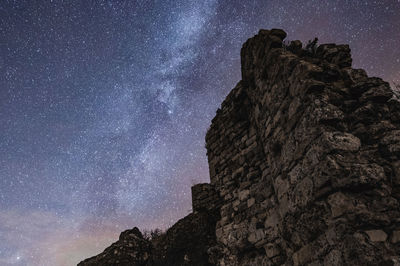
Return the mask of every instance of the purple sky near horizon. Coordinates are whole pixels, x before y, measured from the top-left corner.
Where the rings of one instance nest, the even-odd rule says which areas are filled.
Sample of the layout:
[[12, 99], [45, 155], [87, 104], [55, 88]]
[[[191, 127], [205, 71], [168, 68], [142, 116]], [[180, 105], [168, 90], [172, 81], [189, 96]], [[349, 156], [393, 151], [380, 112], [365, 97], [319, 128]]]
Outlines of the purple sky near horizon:
[[303, 43], [318, 36], [321, 44], [331, 42], [349, 44], [352, 51], [354, 68], [365, 68], [369, 75], [381, 77], [390, 82], [400, 82], [400, 0], [364, 1], [334, 0], [303, 0], [299, 1], [279, 0], [207, 0], [203, 1], [139, 0], [135, 1], [109, 0], [86, 1], [70, 0], [6, 0], [0, 2], [0, 265], [75, 265], [80, 261], [98, 253], [115, 241], [121, 231], [136, 226], [142, 229], [167, 228], [191, 211], [190, 187], [194, 184], [209, 181], [205, 144], [205, 133], [220, 103], [240, 79], [240, 47], [260, 29], [283, 28], [288, 34], [287, 40], [301, 39]]

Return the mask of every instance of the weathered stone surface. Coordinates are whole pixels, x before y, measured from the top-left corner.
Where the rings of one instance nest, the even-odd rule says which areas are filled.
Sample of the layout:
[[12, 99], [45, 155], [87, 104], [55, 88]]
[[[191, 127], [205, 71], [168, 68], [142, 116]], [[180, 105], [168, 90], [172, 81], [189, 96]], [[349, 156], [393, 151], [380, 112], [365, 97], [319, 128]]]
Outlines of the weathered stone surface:
[[381, 242], [386, 241], [387, 237], [387, 235], [384, 231], [380, 230], [370, 230], [366, 231], [366, 233], [369, 237], [370, 240], [374, 242]]
[[204, 183], [202, 184], [198, 184], [194, 186], [191, 188], [192, 192], [192, 204], [193, 212], [204, 211], [212, 211], [220, 208], [221, 202], [220, 198], [214, 188], [211, 184]]
[[[131, 265], [141, 265], [146, 251], [149, 255], [145, 265], [392, 265], [399, 265], [400, 258], [400, 102], [387, 83], [379, 78], [368, 77], [364, 70], [350, 68], [352, 62], [349, 45], [325, 44], [304, 49], [300, 41], [293, 41], [287, 47], [282, 43], [287, 34], [280, 29], [262, 30], [243, 45], [241, 52], [242, 79], [221, 104], [206, 136], [206, 144], [211, 184], [198, 184], [192, 188], [193, 212], [170, 229], [165, 236], [151, 242], [143, 242], [139, 237], [136, 245], [138, 260], [132, 259]], [[104, 252], [109, 256], [115, 250], [109, 248]]]
[[391, 241], [392, 243], [396, 243], [400, 242], [400, 230], [396, 230], [398, 231], [394, 231], [392, 234], [392, 237]]
[[121, 233], [118, 241], [114, 243], [100, 254], [94, 257], [85, 260], [79, 263], [78, 266], [86, 266], [109, 265], [119, 265], [123, 266], [134, 265], [147, 265], [147, 262], [149, 259], [151, 251], [151, 244], [148, 240], [144, 239], [139, 229], [135, 227], [131, 230], [127, 230]]
[[189, 265], [202, 266], [211, 265], [209, 261], [208, 249], [212, 247], [216, 246], [215, 225], [219, 215], [214, 212], [206, 211], [198, 211], [187, 216], [180, 220], [170, 228], [165, 233], [150, 240], [144, 239], [138, 228], [130, 230], [124, 231], [121, 235], [118, 241], [113, 244], [100, 254], [94, 257], [85, 260], [78, 264], [80, 266], [103, 266], [116, 265], [137, 266], [141, 265], [152, 266], [179, 265]]
[[[275, 30], [263, 30], [244, 44], [241, 52], [242, 70], [242, 79], [222, 104], [207, 133], [206, 142], [209, 162], [219, 171], [211, 172], [211, 183], [217, 191], [223, 191], [225, 207], [216, 226], [220, 255], [217, 265], [371, 265], [400, 259], [396, 233], [385, 233], [399, 231], [400, 211], [399, 207], [400, 181], [399, 175], [400, 127], [399, 120], [390, 112], [399, 110], [398, 100], [393, 98], [393, 92], [387, 83], [378, 78], [369, 78], [363, 70], [352, 69], [350, 50], [348, 45], [323, 44], [314, 50], [303, 49], [300, 41], [293, 41], [286, 48], [282, 42], [285, 34], [275, 34]], [[262, 174], [248, 184], [250, 169], [257, 171]], [[238, 153], [248, 155], [238, 164], [234, 161]], [[259, 222], [252, 223], [254, 217], [265, 217]], [[246, 236], [247, 244], [238, 236]], [[234, 145], [229, 144], [235, 139], [240, 140]], [[244, 201], [248, 208], [240, 209]], [[263, 249], [256, 248], [261, 242]], [[231, 227], [222, 226], [232, 223]], [[248, 154], [250, 148], [255, 151]]]
[[156, 239], [152, 240], [152, 248], [151, 257], [148, 262], [148, 266], [182, 265], [195, 266], [203, 266], [212, 265], [209, 261], [208, 249], [216, 245], [215, 228], [216, 221], [219, 216], [212, 212], [208, 211], [200, 211], [188, 215], [175, 224], [163, 235]]

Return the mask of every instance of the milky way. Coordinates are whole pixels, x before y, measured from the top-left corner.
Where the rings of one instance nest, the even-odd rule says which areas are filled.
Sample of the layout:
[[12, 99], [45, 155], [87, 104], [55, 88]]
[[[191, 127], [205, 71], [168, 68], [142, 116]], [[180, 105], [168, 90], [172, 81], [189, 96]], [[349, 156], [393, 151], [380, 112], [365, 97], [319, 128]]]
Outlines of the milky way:
[[391, 82], [400, 82], [400, 0], [367, 1], [322, 0], [308, 1], [269, 0], [239, 1], [158, 1], [154, 0], [122, 1], [27, 1], [0, 1], [0, 265], [73, 265], [85, 258], [100, 252], [117, 238], [120, 231], [137, 225], [140, 229], [166, 228], [191, 211], [190, 188], [192, 184], [209, 181], [204, 137], [211, 120], [222, 100], [240, 79], [240, 47], [245, 40], [257, 33], [260, 28], [282, 28], [287, 31], [289, 40], [299, 39], [305, 42], [317, 36], [321, 42], [348, 43], [353, 51], [354, 67], [366, 69], [369, 75], [379, 76]]

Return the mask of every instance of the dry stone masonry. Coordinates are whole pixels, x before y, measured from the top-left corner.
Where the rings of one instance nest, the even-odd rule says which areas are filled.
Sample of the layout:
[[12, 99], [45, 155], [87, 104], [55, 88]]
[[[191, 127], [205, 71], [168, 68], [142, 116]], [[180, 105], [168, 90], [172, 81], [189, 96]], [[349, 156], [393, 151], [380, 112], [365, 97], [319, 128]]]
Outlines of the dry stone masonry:
[[[143, 254], [128, 265], [157, 265], [151, 257], [157, 257], [156, 261], [164, 265], [400, 265], [400, 102], [388, 84], [379, 78], [368, 77], [364, 70], [351, 68], [352, 61], [349, 46], [330, 44], [303, 46], [300, 41], [293, 41], [286, 45], [283, 41], [287, 35], [281, 29], [263, 30], [244, 44], [241, 51], [242, 79], [225, 99], [212, 122], [206, 136], [206, 142], [211, 184], [198, 184], [192, 188], [193, 213], [181, 220], [191, 226], [174, 226], [168, 230], [162, 243], [150, 243], [149, 258], [142, 264]], [[189, 249], [174, 248], [173, 239], [198, 234], [197, 230], [203, 230], [201, 237], [190, 237], [191, 244], [203, 248], [200, 254], [193, 255]], [[175, 261], [163, 259], [162, 250], [168, 250]], [[139, 250], [143, 249], [148, 244], [141, 244]], [[201, 226], [196, 220], [202, 218]]]
[[191, 188], [192, 192], [192, 206], [193, 212], [210, 211], [212, 211], [219, 210], [220, 204], [221, 206], [221, 201], [219, 196], [212, 185], [210, 184], [205, 183], [201, 184], [197, 184]]

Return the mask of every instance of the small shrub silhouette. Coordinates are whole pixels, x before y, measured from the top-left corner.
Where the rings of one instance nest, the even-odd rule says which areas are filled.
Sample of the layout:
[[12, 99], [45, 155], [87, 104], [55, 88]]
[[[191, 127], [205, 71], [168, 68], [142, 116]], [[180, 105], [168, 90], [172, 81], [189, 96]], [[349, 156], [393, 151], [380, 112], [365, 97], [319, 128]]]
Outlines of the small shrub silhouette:
[[162, 230], [158, 228], [150, 230], [145, 230], [143, 233], [143, 238], [150, 241], [155, 239], [159, 237], [164, 234], [163, 230]]
[[318, 47], [318, 38], [314, 38], [314, 40], [313, 41], [309, 40], [306, 45], [305, 47], [306, 51], [310, 53], [311, 55], [315, 55], [316, 52]]

